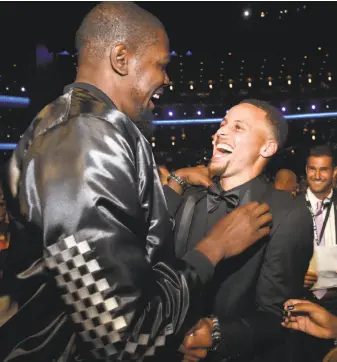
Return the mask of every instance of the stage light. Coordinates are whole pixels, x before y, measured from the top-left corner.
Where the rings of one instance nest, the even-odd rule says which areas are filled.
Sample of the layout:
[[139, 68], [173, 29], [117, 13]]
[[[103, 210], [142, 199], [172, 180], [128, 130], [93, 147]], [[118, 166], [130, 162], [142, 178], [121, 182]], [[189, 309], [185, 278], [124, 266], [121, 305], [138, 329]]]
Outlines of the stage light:
[[[210, 118], [206, 119], [191, 119], [169, 120], [156, 120], [152, 122], [155, 125], [176, 125], [199, 124], [215, 124], [219, 123], [224, 119], [222, 118]], [[284, 118], [288, 120], [312, 119], [325, 118], [333, 117], [337, 117], [337, 112], [327, 112], [323, 113], [310, 113], [285, 115]]]
[[21, 91], [24, 92], [26, 91], [25, 87], [21, 87]]
[[249, 10], [247, 9], [248, 10], [244, 10], [243, 15], [245, 18], [248, 18], [251, 14]]
[[199, 115], [201, 115], [201, 111], [197, 111], [197, 115], [201, 116]]
[[286, 110], [286, 108], [284, 107], [282, 107], [282, 111], [285, 112]]
[[312, 110], [315, 110], [316, 108], [315, 104], [314, 106], [313, 104], [311, 107]]
[[17, 145], [18, 144], [12, 143], [0, 143], [0, 150], [12, 150], [16, 149]]
[[28, 106], [30, 103], [30, 99], [28, 98], [23, 97], [7, 96], [1, 96], [0, 94], [0, 106]]
[[169, 116], [173, 116], [173, 112], [171, 111], [169, 111], [168, 114]]

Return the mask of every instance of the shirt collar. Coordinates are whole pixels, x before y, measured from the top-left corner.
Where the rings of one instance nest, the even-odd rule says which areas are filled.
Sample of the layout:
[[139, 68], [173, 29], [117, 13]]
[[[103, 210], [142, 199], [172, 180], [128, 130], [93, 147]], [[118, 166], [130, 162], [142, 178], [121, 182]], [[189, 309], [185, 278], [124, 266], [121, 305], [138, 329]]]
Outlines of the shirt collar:
[[[318, 203], [316, 202], [322, 201], [322, 200], [318, 199], [310, 189], [310, 187], [308, 187], [307, 190], [307, 195], [309, 200], [312, 205], [316, 205]], [[330, 202], [333, 194], [333, 190], [331, 190], [331, 191], [327, 197], [323, 200], [323, 205], [324, 204], [326, 204]]]

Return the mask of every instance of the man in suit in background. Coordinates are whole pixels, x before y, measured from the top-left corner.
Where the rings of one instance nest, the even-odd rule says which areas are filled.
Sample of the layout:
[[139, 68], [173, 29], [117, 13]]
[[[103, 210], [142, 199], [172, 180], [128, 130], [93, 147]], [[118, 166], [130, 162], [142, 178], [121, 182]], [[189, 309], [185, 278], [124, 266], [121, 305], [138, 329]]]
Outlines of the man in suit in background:
[[[308, 271], [305, 277], [304, 285], [306, 289], [305, 298], [323, 307], [333, 314], [337, 316], [337, 279], [334, 287], [331, 287], [331, 279], [323, 281], [317, 272], [318, 260], [322, 260], [325, 265], [327, 265], [321, 252], [329, 254], [329, 260], [333, 254], [333, 250], [336, 246], [337, 214], [337, 198], [336, 194], [333, 190], [333, 181], [337, 174], [337, 169], [333, 153], [329, 146], [325, 145], [320, 145], [311, 149], [307, 160], [306, 169], [307, 181], [309, 186], [304, 194], [300, 197], [302, 202], [307, 205], [311, 213], [315, 227], [314, 240], [314, 254]], [[294, 356], [294, 362], [298, 362], [304, 360], [307, 362], [321, 361], [333, 345], [330, 341], [315, 338], [299, 334], [294, 340], [294, 344], [296, 347], [296, 356]], [[336, 265], [333, 270], [327, 270], [331, 273], [337, 272], [337, 258]]]
[[[231, 109], [223, 120], [213, 140], [214, 150], [208, 171], [198, 168], [182, 169], [171, 175], [165, 190], [169, 210], [175, 218], [175, 242], [176, 252], [180, 257], [193, 248], [196, 244], [218, 220], [239, 205], [252, 201], [266, 201], [270, 205], [273, 215], [273, 223], [270, 236], [262, 240], [239, 257], [224, 260], [217, 266], [211, 287], [206, 294], [206, 305], [205, 316], [212, 315], [202, 329], [197, 329], [193, 334], [186, 337], [183, 351], [186, 361], [205, 357], [208, 347], [213, 348], [213, 353], [208, 353], [208, 360], [220, 361], [287, 361], [285, 342], [281, 325], [284, 301], [301, 295], [303, 291], [303, 279], [313, 252], [312, 240], [313, 236], [312, 220], [309, 212], [304, 204], [295, 200], [286, 192], [276, 190], [272, 184], [268, 184], [261, 175], [269, 160], [285, 142], [287, 135], [287, 125], [285, 120], [275, 108], [264, 102], [256, 100], [246, 100]], [[211, 185], [207, 171], [217, 176], [215, 184]], [[196, 186], [183, 189], [184, 183], [204, 186]]]

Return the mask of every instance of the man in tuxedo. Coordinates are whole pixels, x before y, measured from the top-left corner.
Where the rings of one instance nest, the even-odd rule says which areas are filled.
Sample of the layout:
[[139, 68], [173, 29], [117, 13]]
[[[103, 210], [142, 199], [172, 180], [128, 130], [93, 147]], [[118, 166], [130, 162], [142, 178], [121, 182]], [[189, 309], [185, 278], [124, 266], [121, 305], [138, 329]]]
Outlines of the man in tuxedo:
[[[263, 179], [262, 173], [269, 160], [285, 142], [287, 134], [287, 125], [285, 120], [275, 108], [265, 102], [256, 100], [246, 100], [231, 109], [223, 120], [213, 139], [213, 155], [207, 171], [214, 177], [214, 185], [200, 168], [182, 169], [177, 171], [169, 177], [169, 182], [165, 189], [166, 197], [171, 215], [175, 217], [175, 244], [177, 256], [182, 256], [194, 246], [222, 216], [229, 213], [238, 206], [251, 201], [266, 201], [270, 205], [273, 215], [273, 221], [270, 237], [265, 238], [241, 255], [221, 262], [216, 268], [212, 284], [206, 295], [206, 317], [204, 327], [196, 330], [185, 338], [185, 345], [181, 350], [185, 355], [185, 361], [192, 361], [205, 356], [209, 346], [213, 351], [208, 353], [209, 360], [220, 361], [233, 360], [243, 362], [251, 361], [282, 362], [287, 361], [287, 351], [284, 331], [281, 326], [284, 301], [302, 295], [304, 278], [313, 250], [312, 242], [313, 234], [312, 219], [305, 205], [295, 199], [288, 193], [277, 190]], [[186, 188], [188, 184], [201, 185]]]
[[[314, 238], [314, 254], [308, 271], [305, 277], [304, 285], [306, 289], [305, 298], [323, 307], [333, 314], [337, 316], [337, 279], [334, 287], [331, 284], [331, 280], [322, 279], [317, 272], [318, 262], [323, 257], [321, 253], [328, 251], [336, 247], [337, 213], [337, 199], [336, 194], [333, 190], [333, 181], [336, 176], [337, 172], [336, 164], [333, 153], [329, 146], [325, 145], [320, 145], [310, 149], [308, 159], [307, 157], [306, 171], [308, 187], [305, 193], [299, 197], [303, 203], [307, 205], [311, 213], [315, 227]], [[310, 362], [321, 361], [333, 345], [330, 341], [315, 338], [299, 334], [294, 339], [296, 354], [293, 358], [295, 362], [303, 360]], [[337, 259], [335, 270], [327, 270], [333, 274], [337, 269]], [[332, 253], [329, 253], [329, 258], [331, 258]]]

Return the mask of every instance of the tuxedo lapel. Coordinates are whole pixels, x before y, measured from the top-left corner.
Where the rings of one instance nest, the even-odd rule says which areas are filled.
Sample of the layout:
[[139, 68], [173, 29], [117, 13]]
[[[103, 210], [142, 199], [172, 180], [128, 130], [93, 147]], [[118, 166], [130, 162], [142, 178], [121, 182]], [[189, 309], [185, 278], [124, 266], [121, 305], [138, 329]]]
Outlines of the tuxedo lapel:
[[186, 192], [185, 198], [183, 203], [181, 206], [179, 214], [180, 218], [180, 221], [175, 232], [175, 251], [178, 258], [183, 256], [187, 251], [187, 245], [189, 238], [190, 230], [196, 205], [207, 193], [206, 189], [202, 188], [192, 188]]
[[243, 196], [240, 195], [240, 204], [238, 205], [242, 206], [250, 202], [258, 201], [262, 201], [263, 197], [264, 194], [270, 189], [270, 185], [266, 182], [263, 176], [258, 176], [251, 182], [249, 186], [245, 191]]

